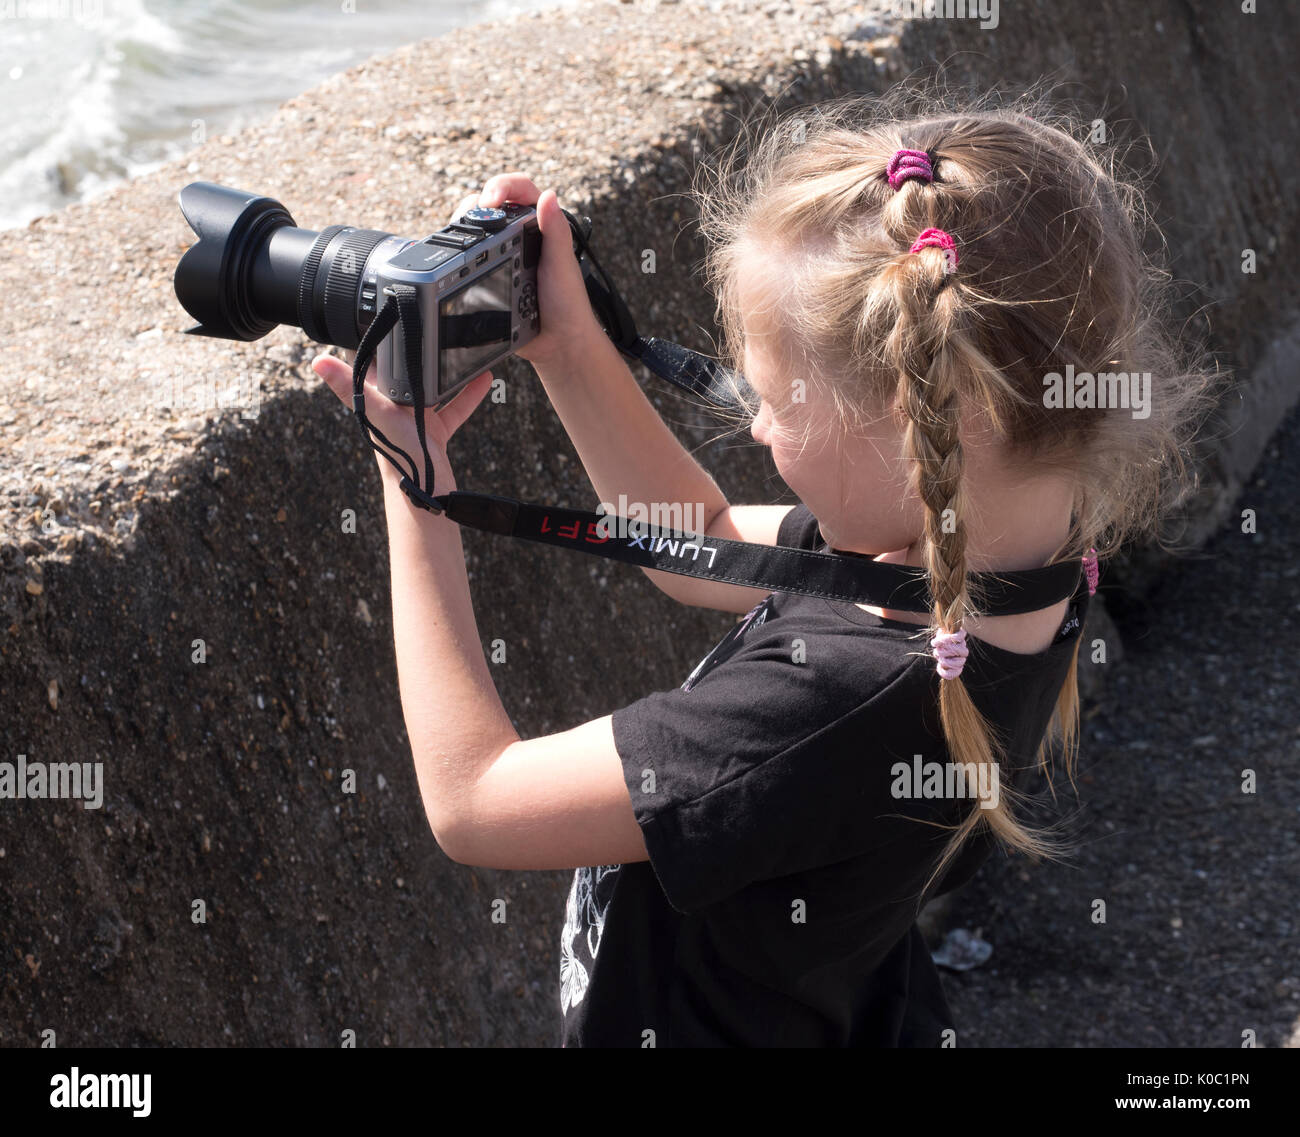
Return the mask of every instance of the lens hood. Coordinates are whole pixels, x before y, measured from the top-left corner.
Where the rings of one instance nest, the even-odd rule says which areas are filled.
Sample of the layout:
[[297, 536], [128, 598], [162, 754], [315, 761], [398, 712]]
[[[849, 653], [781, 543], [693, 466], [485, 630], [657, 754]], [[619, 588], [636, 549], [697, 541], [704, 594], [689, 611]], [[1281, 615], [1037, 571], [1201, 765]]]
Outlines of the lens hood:
[[286, 209], [274, 199], [207, 182], [194, 182], [181, 189], [179, 202], [183, 215], [199, 239], [181, 258], [174, 275], [174, 289], [180, 303], [199, 323], [186, 331], [190, 334], [249, 341], [261, 338], [278, 325], [258, 314], [252, 303], [252, 261], [274, 230], [296, 224]]

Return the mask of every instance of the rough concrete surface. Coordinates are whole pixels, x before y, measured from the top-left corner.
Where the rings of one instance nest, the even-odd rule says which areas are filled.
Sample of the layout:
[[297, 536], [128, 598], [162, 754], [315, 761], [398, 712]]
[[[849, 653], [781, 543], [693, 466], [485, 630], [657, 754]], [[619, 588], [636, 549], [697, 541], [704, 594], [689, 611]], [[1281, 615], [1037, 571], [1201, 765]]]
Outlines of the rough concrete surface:
[[[0, 236], [0, 284], [14, 301], [0, 309], [0, 342], [16, 365], [0, 411], [0, 760], [103, 761], [106, 799], [97, 811], [71, 801], [0, 802], [0, 1044], [33, 1045], [51, 1028], [62, 1045], [336, 1045], [348, 1028], [362, 1045], [553, 1045], [558, 1037], [557, 941], [569, 873], [500, 873], [454, 865], [434, 845], [420, 808], [397, 697], [381, 504], [371, 459], [350, 416], [308, 371], [313, 345], [287, 327], [252, 345], [188, 337], [170, 277], [190, 238], [175, 197], [189, 180], [210, 180], [279, 197], [304, 227], [344, 222], [418, 236], [444, 223], [455, 204], [493, 173], [520, 167], [595, 221], [594, 241], [645, 330], [708, 350], [712, 301], [692, 274], [701, 251], [684, 196], [694, 162], [728, 138], [750, 105], [776, 93], [787, 106], [941, 70], [958, 87], [1058, 78], [1117, 123], [1148, 130], [1161, 159], [1152, 194], [1178, 276], [1198, 283], [1178, 311], [1242, 377], [1239, 394], [1224, 407], [1224, 439], [1203, 456], [1206, 485], [1192, 528], [1199, 541], [1220, 529], [1296, 389], [1295, 154], [1290, 139], [1296, 13], [1236, 16], [1234, 4], [1004, 3], [996, 30], [957, 20], [897, 21], [884, 3], [593, 3], [462, 30], [365, 63], [288, 102], [272, 117], [108, 194]], [[727, 617], [676, 607], [633, 571], [467, 530], [465, 539], [483, 644], [503, 635], [512, 646], [497, 685], [523, 736], [559, 731], [678, 681], [727, 626]], [[528, 365], [506, 367], [507, 401], [483, 408], [452, 443], [460, 487], [590, 507], [594, 496]], [[791, 500], [763, 458], [653, 381], [650, 394], [735, 501]], [[1274, 993], [1259, 1020], [1278, 1038], [1296, 995], [1272, 965], [1294, 928], [1275, 921], [1249, 927], [1261, 949], [1233, 956], [1243, 982]], [[985, 970], [963, 977], [955, 1003], [975, 1043], [1023, 1045], [1031, 1039], [987, 1012], [1007, 995]], [[1294, 884], [1295, 848], [1226, 861], [1217, 889]], [[1019, 889], [963, 895], [965, 924], [1048, 919]], [[1164, 760], [1179, 740], [1121, 728], [1084, 740], [1098, 752], [1144, 738], [1150, 749], [1122, 751], [1133, 771]], [[1142, 555], [1112, 571], [1138, 597], [1179, 578], [1164, 559]], [[1062, 915], [1059, 959], [1098, 958], [1090, 924]], [[1148, 1042], [1127, 1029], [1052, 1033], [1043, 1044]], [[1187, 990], [1148, 991], [1151, 1016], [1186, 1014]], [[1182, 683], [1177, 668], [1163, 668], [1139, 695], [1153, 705]], [[1231, 693], [1255, 646], [1242, 639], [1223, 659]], [[1100, 966], [1097, 997], [1123, 998], [1123, 965]], [[1172, 890], [1185, 876], [1149, 865], [1148, 888]], [[1183, 1044], [1223, 1045], [1221, 1024]], [[1245, 247], [1259, 250], [1259, 273], [1240, 273]], [[1277, 681], [1278, 702], [1294, 707], [1294, 680]], [[638, 271], [643, 248], [658, 251], [656, 274]], [[1069, 869], [1035, 868], [1046, 891]], [[506, 900], [507, 923], [491, 921], [493, 900]], [[349, 769], [359, 792], [340, 792]]]

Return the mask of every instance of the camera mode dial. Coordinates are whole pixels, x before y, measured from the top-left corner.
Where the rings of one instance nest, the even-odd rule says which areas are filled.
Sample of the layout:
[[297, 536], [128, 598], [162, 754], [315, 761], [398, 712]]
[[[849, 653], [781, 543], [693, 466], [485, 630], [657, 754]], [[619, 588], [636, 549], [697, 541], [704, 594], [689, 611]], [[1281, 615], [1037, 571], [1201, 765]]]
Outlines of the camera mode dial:
[[508, 224], [509, 219], [505, 211], [501, 209], [488, 207], [476, 207], [467, 210], [459, 219], [460, 223], [475, 226], [490, 232], [498, 231]]

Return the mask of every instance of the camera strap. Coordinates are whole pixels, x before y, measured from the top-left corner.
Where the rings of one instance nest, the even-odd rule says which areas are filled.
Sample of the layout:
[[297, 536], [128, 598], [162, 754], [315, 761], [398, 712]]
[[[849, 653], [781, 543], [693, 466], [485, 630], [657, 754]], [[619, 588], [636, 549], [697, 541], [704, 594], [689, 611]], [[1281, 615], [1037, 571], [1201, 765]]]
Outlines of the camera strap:
[[743, 407], [754, 393], [742, 375], [697, 352], [655, 337], [643, 337], [638, 333], [634, 319], [614, 284], [597, 259], [587, 240], [591, 224], [589, 217], [578, 217], [562, 209], [573, 233], [575, 249], [593, 311], [616, 347], [627, 357], [641, 363], [655, 376], [701, 399], [719, 410], [732, 411]]
[[[358, 346], [353, 369], [353, 410], [369, 445], [401, 473], [401, 489], [415, 504], [465, 527], [570, 549], [635, 566], [719, 582], [916, 612], [930, 612], [932, 605], [924, 569], [879, 562], [864, 554], [832, 554], [703, 536], [616, 515], [518, 501], [510, 498], [456, 490], [435, 497], [432, 493], [434, 472], [425, 432], [423, 382], [411, 381], [416, 428], [423, 456], [423, 485], [416, 460], [389, 440], [365, 415], [364, 380], [379, 344], [396, 328], [400, 334], [408, 376], [417, 377], [423, 373], [421, 317], [415, 287], [400, 284], [369, 325]], [[622, 350], [643, 362], [656, 376], [710, 400], [730, 406], [729, 395], [744, 388], [743, 380], [705, 357], [678, 345], [639, 336], [617, 291], [597, 284], [601, 317], [617, 321], [611, 336]], [[971, 574], [982, 612], [990, 616], [1020, 614], [1049, 607], [1076, 594], [1082, 579], [1082, 562], [1075, 559], [1032, 570]]]

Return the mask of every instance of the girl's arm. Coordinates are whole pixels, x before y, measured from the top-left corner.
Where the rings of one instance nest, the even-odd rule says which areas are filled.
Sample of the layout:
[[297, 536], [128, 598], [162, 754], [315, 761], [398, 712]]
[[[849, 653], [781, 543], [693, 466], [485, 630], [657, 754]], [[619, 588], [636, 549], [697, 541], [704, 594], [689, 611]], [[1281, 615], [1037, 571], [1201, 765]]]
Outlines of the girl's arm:
[[[459, 525], [413, 505], [400, 488], [400, 474], [376, 454], [382, 482], [390, 551], [394, 632], [401, 699], [420, 792], [429, 824], [442, 850], [454, 860], [493, 867], [549, 869], [646, 860], [647, 852], [624, 779], [609, 715], [564, 732], [521, 741], [503, 707], [485, 661], [473, 612]], [[448, 493], [457, 487], [445, 450], [448, 440], [482, 400], [493, 376], [485, 371], [442, 409], [425, 415], [436, 487]], [[410, 455], [418, 451], [413, 415], [379, 395], [372, 368], [367, 381], [369, 416], [377, 428]], [[352, 402], [351, 368], [339, 359], [325, 354], [314, 361], [313, 368], [346, 407]]]
[[397, 474], [385, 463], [382, 470], [390, 548], [394, 630], [401, 700], [421, 796], [431, 829], [446, 855], [462, 863], [512, 869], [549, 869], [644, 860], [648, 858], [615, 748], [609, 715], [561, 733], [525, 741], [519, 738], [501, 702], [483, 654], [471, 600], [459, 526], [414, 506], [399, 488]]
[[[573, 344], [571, 353], [533, 363], [553, 406], [574, 445], [600, 501], [618, 507], [620, 495], [648, 512], [657, 503], [685, 518], [707, 536], [775, 545], [779, 525], [792, 506], [730, 506], [714, 480], [680, 443], [655, 410], [612, 341], [594, 324], [589, 338]], [[707, 581], [652, 569], [641, 571], [666, 594], [685, 604], [739, 613], [748, 612], [769, 590]]]
[[[516, 353], [534, 366], [552, 403], [574, 445], [600, 500], [617, 509], [621, 495], [654, 524], [687, 527], [708, 535], [774, 545], [779, 523], [790, 507], [730, 507], [716, 483], [680, 443], [659, 416], [594, 315], [572, 244], [572, 233], [552, 189], [542, 192], [526, 174], [516, 171], [490, 177], [477, 198], [465, 198], [457, 212], [472, 204], [496, 207], [507, 201], [535, 205], [543, 239], [537, 279], [543, 330]], [[717, 583], [647, 568], [644, 572], [661, 590], [684, 604], [745, 613], [767, 594], [765, 590]], [[657, 520], [655, 502], [666, 508], [669, 520]]]

